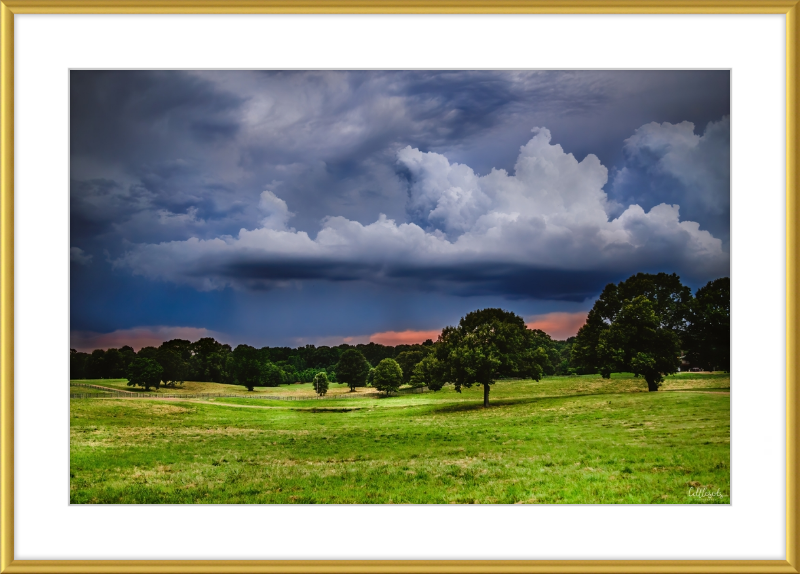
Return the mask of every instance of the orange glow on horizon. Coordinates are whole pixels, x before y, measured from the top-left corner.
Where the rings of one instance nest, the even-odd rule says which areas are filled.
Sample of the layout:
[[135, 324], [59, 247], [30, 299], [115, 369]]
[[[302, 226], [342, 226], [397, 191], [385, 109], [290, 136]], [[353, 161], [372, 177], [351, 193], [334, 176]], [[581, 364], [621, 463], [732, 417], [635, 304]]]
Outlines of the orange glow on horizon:
[[577, 334], [578, 330], [585, 324], [588, 313], [587, 311], [570, 313], [568, 312], [554, 312], [530, 317], [527, 326], [531, 329], [539, 329], [545, 332], [556, 340], [564, 340]]
[[390, 346], [419, 344], [423, 342], [428, 338], [435, 342], [441, 333], [441, 330], [423, 331], [417, 331], [407, 330], [402, 332], [390, 331], [374, 334], [370, 336], [370, 342]]

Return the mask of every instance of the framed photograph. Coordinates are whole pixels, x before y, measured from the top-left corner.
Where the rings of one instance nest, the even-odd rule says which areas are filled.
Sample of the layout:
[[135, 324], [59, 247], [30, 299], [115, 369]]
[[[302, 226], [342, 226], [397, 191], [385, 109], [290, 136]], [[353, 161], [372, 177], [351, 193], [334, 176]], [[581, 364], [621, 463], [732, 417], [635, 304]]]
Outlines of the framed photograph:
[[0, 572], [556, 571], [797, 572], [797, 285], [797, 2], [526, 2], [511, 4], [305, 3], [43, 2], [0, 0], [0, 377], [1, 409]]

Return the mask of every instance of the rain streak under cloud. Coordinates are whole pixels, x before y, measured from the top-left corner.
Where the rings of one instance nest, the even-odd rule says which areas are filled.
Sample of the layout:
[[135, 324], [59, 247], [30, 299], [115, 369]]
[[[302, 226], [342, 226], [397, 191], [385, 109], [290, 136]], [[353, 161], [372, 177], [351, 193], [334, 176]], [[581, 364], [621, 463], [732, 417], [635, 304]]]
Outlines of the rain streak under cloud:
[[477, 307], [503, 306], [560, 338], [574, 333], [602, 287], [638, 271], [675, 271], [694, 288], [729, 272], [729, 74], [722, 72], [93, 72], [71, 72], [71, 280], [72, 344], [77, 348], [116, 346], [127, 335], [142, 341], [169, 333], [211, 333], [230, 344], [287, 345], [423, 339]]

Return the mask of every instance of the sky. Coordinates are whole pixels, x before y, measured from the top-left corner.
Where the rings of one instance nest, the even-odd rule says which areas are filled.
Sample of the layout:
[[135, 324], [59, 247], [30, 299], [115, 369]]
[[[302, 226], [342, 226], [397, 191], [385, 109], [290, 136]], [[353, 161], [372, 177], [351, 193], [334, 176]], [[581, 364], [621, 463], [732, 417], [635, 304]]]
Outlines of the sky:
[[694, 289], [730, 272], [730, 77], [728, 71], [417, 71], [72, 71], [70, 78], [70, 265], [71, 347], [82, 350], [130, 345], [137, 349], [177, 337], [194, 341], [208, 335], [231, 345], [284, 346], [422, 342], [474, 309], [502, 306], [559, 340], [575, 334], [604, 286], [639, 272], [673, 272]]

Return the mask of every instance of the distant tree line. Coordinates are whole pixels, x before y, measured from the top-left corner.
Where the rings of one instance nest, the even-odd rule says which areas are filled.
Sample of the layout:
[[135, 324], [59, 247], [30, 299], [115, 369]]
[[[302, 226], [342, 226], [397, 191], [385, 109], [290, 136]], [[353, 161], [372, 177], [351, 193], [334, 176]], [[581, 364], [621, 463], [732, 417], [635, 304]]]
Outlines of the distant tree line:
[[374, 343], [354, 345], [344, 344], [336, 347], [307, 345], [302, 347], [265, 347], [258, 349], [248, 345], [239, 345], [234, 348], [208, 337], [194, 342], [181, 339], [174, 339], [163, 343], [158, 347], [144, 347], [137, 352], [129, 346], [104, 350], [97, 349], [88, 354], [70, 349], [70, 379], [130, 379], [133, 365], [137, 363], [134, 376], [138, 386], [154, 387], [179, 385], [188, 380], [243, 385], [250, 388], [301, 382], [312, 383], [321, 372], [325, 375], [325, 381], [346, 383], [352, 388], [367, 386], [371, 371], [384, 359], [393, 359], [407, 374], [400, 383], [408, 383], [414, 366], [433, 348], [433, 340], [428, 340], [421, 344], [389, 346]]
[[607, 284], [577, 335], [564, 341], [554, 340], [542, 330], [528, 328], [520, 316], [501, 309], [484, 309], [468, 313], [456, 326], [445, 327], [435, 343], [430, 339], [421, 344], [389, 346], [374, 343], [354, 345], [256, 348], [240, 344], [234, 349], [209, 337], [193, 342], [176, 338], [157, 347], [144, 347], [137, 353], [130, 346], [84, 353], [71, 349], [71, 379], [128, 378], [129, 384], [146, 388], [177, 385], [189, 380], [243, 385], [249, 389], [298, 382], [312, 383], [318, 395], [326, 394], [330, 382], [346, 383], [352, 390], [368, 385], [390, 394], [402, 385], [426, 386], [435, 391], [450, 383], [458, 391], [476, 385], [483, 386], [484, 405], [488, 407], [490, 386], [502, 378], [530, 378], [538, 380], [544, 375], [599, 374], [607, 378], [614, 372], [631, 372], [645, 379], [649, 390], [657, 390], [666, 375], [674, 373], [684, 364], [710, 370], [730, 370], [730, 283], [727, 277], [709, 282], [693, 296], [677, 275], [639, 273], [617, 284]]
[[[425, 378], [413, 377], [416, 366], [435, 351], [436, 345], [430, 338], [422, 344], [390, 346], [373, 343], [353, 345], [345, 344], [333, 347], [308, 345], [296, 348], [284, 347], [265, 347], [258, 349], [248, 345], [239, 345], [235, 348], [208, 337], [194, 342], [175, 338], [156, 347], [144, 347], [137, 352], [130, 346], [105, 350], [99, 349], [86, 353], [70, 349], [70, 379], [129, 379], [131, 384], [147, 388], [179, 385], [188, 380], [244, 385], [249, 388], [304, 382], [309, 383], [322, 382], [318, 375], [323, 372], [326, 382], [347, 384], [353, 389], [370, 385], [388, 394], [403, 385], [424, 386]], [[553, 340], [541, 330], [529, 330], [527, 343], [542, 350], [542, 374], [561, 374], [569, 359], [564, 353], [566, 342]]]

